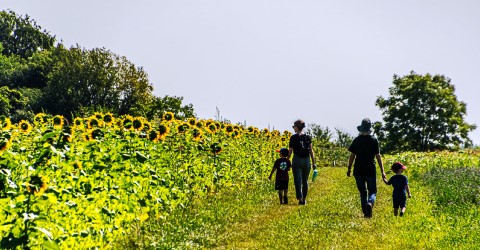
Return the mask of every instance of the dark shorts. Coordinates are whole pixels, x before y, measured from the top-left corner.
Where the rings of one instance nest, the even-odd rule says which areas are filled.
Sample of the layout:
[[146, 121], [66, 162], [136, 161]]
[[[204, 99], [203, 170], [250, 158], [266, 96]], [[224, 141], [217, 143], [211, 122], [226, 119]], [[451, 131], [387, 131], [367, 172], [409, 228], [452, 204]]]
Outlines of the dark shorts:
[[393, 199], [393, 208], [401, 208], [406, 207], [406, 196], [404, 197], [394, 197], [396, 196], [392, 197]]
[[284, 190], [288, 189], [288, 182], [290, 181], [286, 180], [276, 180], [275, 183], [275, 190]]

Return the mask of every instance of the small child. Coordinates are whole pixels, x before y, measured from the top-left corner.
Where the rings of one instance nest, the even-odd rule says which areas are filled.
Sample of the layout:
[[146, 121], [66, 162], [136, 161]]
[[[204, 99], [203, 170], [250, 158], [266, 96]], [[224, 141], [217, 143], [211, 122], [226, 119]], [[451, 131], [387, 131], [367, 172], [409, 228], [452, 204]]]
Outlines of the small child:
[[401, 162], [396, 162], [391, 166], [391, 170], [396, 174], [388, 180], [385, 178], [382, 180], [388, 185], [392, 185], [394, 189], [392, 197], [393, 201], [394, 215], [397, 216], [400, 207], [400, 216], [404, 215], [406, 208], [406, 196], [408, 193], [408, 198], [412, 198], [408, 184], [408, 178], [402, 174], [406, 167]]
[[272, 169], [269, 176], [269, 181], [276, 170], [275, 190], [278, 190], [279, 200], [280, 198], [280, 204], [288, 204], [288, 189], [289, 175], [288, 171], [289, 171], [291, 167], [291, 163], [288, 158], [289, 150], [285, 148], [281, 148], [278, 152], [280, 153], [280, 158], [276, 160]]

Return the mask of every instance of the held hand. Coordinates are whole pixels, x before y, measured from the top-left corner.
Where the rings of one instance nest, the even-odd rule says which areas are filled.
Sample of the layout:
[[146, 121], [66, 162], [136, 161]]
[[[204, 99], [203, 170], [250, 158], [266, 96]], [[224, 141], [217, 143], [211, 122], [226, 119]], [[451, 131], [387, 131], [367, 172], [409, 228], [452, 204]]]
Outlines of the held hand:
[[351, 169], [348, 169], [347, 174], [348, 177], [352, 176], [351, 175]]
[[314, 171], [316, 168], [316, 164], [313, 164], [312, 166]]
[[413, 196], [410, 194], [408, 194], [408, 198], [411, 198]]
[[272, 176], [271, 177], [271, 174], [268, 178], [270, 181]]
[[385, 179], [386, 179], [386, 175], [385, 172], [382, 172], [382, 178]]

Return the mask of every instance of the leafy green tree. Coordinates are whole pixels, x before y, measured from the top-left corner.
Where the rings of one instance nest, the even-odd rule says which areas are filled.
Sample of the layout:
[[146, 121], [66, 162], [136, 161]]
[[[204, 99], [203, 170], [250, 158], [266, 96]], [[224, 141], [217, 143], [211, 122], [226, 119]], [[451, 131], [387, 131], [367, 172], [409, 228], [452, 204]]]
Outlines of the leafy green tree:
[[425, 151], [458, 147], [462, 144], [472, 142], [468, 137], [468, 133], [477, 127], [473, 124], [465, 123], [464, 117], [466, 113], [466, 104], [457, 100], [455, 93], [455, 88], [450, 79], [442, 75], [420, 75], [412, 71], [409, 75], [401, 77], [394, 75], [393, 80], [393, 85], [389, 90], [390, 97], [386, 98], [379, 96], [376, 101], [376, 105], [381, 109], [384, 123], [375, 123], [374, 128], [381, 142], [384, 151], [395, 151], [402, 150]]
[[0, 41], [3, 45], [2, 54], [7, 56], [12, 55], [17, 55], [23, 58], [27, 58], [31, 56], [35, 53], [42, 50], [47, 50], [53, 46], [55, 42], [55, 37], [50, 35], [47, 31], [43, 30], [27, 15], [23, 17], [12, 11], [0, 11]]
[[13, 89], [9, 89], [6, 85], [0, 88], [0, 115], [8, 117], [14, 122], [18, 122], [22, 119], [29, 119], [33, 118], [33, 112], [31, 112], [27, 106], [28, 100], [18, 91]]
[[332, 147], [333, 145], [332, 141], [333, 135], [332, 131], [327, 127], [323, 127], [317, 124], [313, 123], [312, 124], [308, 124], [307, 130], [306, 132], [311, 135], [313, 140], [321, 147]]
[[192, 104], [182, 105], [183, 97], [169, 96], [162, 97], [154, 97], [151, 103], [148, 111], [146, 115], [148, 119], [160, 118], [166, 112], [171, 112], [175, 115], [176, 119], [184, 120], [185, 118], [195, 117], [194, 109]]
[[48, 85], [45, 87], [41, 106], [50, 113], [61, 114], [68, 117], [79, 112], [86, 106], [95, 110], [100, 109], [112, 110], [117, 115], [127, 114], [136, 115], [145, 115], [153, 98], [152, 92], [153, 88], [148, 79], [147, 73], [141, 68], [137, 67], [125, 58], [117, 55], [104, 48], [97, 48], [90, 50], [81, 49], [78, 45], [69, 49], [58, 48], [55, 53], [54, 60], [54, 65], [48, 77]]
[[344, 148], [348, 148], [351, 144], [354, 138], [353, 136], [349, 134], [349, 133], [337, 128], [335, 128], [336, 137], [334, 142], [336, 146]]

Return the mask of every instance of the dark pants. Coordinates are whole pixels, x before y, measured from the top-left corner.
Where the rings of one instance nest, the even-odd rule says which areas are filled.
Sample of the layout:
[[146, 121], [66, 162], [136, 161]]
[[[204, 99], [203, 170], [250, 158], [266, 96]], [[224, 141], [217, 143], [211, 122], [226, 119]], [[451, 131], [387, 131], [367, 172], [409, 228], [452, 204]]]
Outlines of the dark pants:
[[292, 168], [296, 193], [296, 198], [299, 199], [304, 199], [307, 197], [308, 189], [308, 180], [309, 174], [311, 167], [310, 162], [310, 158], [308, 157], [300, 157], [294, 156], [292, 160]]
[[362, 211], [365, 213], [366, 212], [365, 208], [367, 203], [371, 203], [373, 207], [373, 205], [376, 199], [377, 188], [376, 185], [376, 178], [375, 176], [371, 177], [367, 176], [354, 176], [356, 181], [357, 189], [359, 190], [360, 194], [361, 203], [362, 207]]

